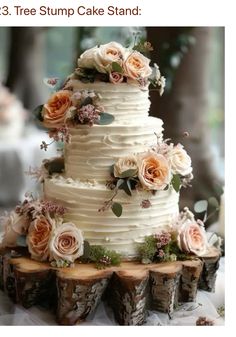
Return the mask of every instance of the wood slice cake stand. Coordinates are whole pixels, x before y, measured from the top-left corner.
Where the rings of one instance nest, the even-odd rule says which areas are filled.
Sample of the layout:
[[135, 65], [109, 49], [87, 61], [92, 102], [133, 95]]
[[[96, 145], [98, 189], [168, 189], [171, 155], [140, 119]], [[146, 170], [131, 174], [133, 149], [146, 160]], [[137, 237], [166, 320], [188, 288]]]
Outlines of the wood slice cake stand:
[[57, 323], [61, 325], [74, 325], [84, 321], [89, 314], [94, 311], [101, 300], [106, 300], [113, 309], [116, 320], [121, 325], [142, 325], [145, 321], [147, 310], [155, 310], [167, 313], [171, 317], [175, 307], [178, 303], [195, 301], [198, 288], [210, 291], [214, 291], [216, 272], [219, 266], [220, 252], [213, 247], [207, 256], [191, 260], [151, 264], [145, 265], [135, 262], [124, 262], [118, 267], [110, 267], [98, 271], [93, 264], [86, 264], [76, 263], [74, 267], [66, 268], [52, 268], [50, 264], [34, 261], [18, 250], [13, 251], [19, 253], [19, 257], [14, 257], [11, 250], [0, 251], [0, 288], [5, 291], [14, 302], [28, 308], [36, 304], [47, 303], [49, 307], [55, 309]]

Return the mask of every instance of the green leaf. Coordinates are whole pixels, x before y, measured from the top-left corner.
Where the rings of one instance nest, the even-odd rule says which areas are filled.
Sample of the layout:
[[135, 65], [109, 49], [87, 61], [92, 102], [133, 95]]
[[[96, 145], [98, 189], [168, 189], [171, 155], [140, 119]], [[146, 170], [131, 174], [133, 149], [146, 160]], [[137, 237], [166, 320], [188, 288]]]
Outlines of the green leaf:
[[181, 180], [179, 175], [177, 174], [175, 175], [174, 175], [171, 182], [173, 187], [177, 193], [178, 192], [179, 192], [181, 184]]
[[218, 208], [219, 207], [219, 203], [217, 199], [215, 197], [211, 197], [208, 199], [209, 205], [211, 205], [213, 207]]
[[33, 110], [33, 114], [35, 117], [37, 119], [42, 122], [43, 121], [42, 110], [44, 105], [40, 105], [38, 106]]
[[111, 124], [114, 120], [114, 116], [110, 114], [106, 113], [101, 113], [100, 116], [100, 120], [98, 122], [99, 125], [107, 125]]
[[123, 185], [122, 184], [126, 181], [123, 179], [118, 179], [116, 186], [117, 188], [121, 188], [119, 187]]
[[116, 202], [114, 202], [111, 208], [114, 214], [118, 217], [120, 217], [122, 214], [122, 205]]
[[85, 240], [84, 243], [84, 250], [82, 258], [84, 259], [88, 259], [90, 256], [90, 246], [89, 242]]
[[123, 178], [127, 178], [132, 177], [136, 174], [137, 170], [135, 169], [129, 169], [125, 171], [121, 174], [121, 176], [119, 177]]
[[201, 213], [207, 210], [208, 204], [207, 200], [201, 200], [197, 201], [194, 205], [194, 211], [198, 213]]
[[129, 180], [125, 180], [121, 179], [119, 180], [123, 180], [123, 183], [119, 185], [121, 186], [117, 187], [122, 190], [124, 190], [124, 191], [127, 195], [132, 196], [131, 184]]
[[112, 71], [122, 74], [123, 73], [123, 69], [120, 65], [120, 64], [116, 62], [112, 62]]

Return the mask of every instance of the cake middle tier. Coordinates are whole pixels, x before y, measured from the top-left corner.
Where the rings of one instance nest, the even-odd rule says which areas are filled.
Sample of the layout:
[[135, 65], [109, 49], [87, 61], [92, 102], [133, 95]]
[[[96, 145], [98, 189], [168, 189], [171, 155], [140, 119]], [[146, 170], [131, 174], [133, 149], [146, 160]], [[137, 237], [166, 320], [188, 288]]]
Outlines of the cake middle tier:
[[105, 182], [110, 176], [110, 167], [121, 157], [135, 153], [140, 153], [149, 150], [151, 146], [156, 145], [157, 141], [157, 136], [160, 140], [162, 138], [163, 124], [162, 120], [154, 117], [146, 117], [140, 125], [134, 120], [121, 123], [114, 122], [109, 125], [95, 125], [91, 127], [84, 125], [79, 125], [75, 128], [69, 130], [71, 137], [70, 142], [65, 144], [65, 175], [74, 179], [79, 179], [85, 181], [93, 179], [99, 182]]
[[[93, 245], [100, 245], [116, 251], [120, 253], [127, 258], [134, 258], [137, 254], [137, 244], [144, 241], [144, 237], [155, 233], [159, 230], [170, 225], [174, 217], [178, 212], [179, 193], [176, 193], [172, 187], [165, 191], [157, 191], [154, 195], [149, 191], [133, 191], [132, 196], [129, 196], [120, 190], [114, 201], [121, 203], [123, 208], [123, 212], [121, 217], [116, 217], [110, 209], [101, 212], [97, 211], [104, 205], [104, 202], [110, 199], [114, 192], [103, 185], [95, 182], [86, 183], [59, 175], [54, 175], [53, 177], [45, 179], [44, 186], [44, 198], [55, 201], [66, 208], [66, 212], [64, 216], [64, 221], [73, 222], [83, 233], [84, 239]], [[151, 206], [148, 208], [141, 208], [142, 201], [149, 199]]]

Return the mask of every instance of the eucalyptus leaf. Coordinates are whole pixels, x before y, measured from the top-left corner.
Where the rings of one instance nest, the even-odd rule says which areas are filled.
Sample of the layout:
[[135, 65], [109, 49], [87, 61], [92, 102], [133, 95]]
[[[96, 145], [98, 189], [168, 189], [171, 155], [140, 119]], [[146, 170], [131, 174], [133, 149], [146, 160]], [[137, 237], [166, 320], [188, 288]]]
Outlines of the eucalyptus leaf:
[[118, 179], [116, 186], [117, 188], [121, 188], [119, 187], [126, 181], [123, 179]]
[[181, 184], [181, 180], [179, 175], [177, 174], [175, 175], [174, 175], [171, 181], [172, 185], [176, 192], [179, 192]]
[[110, 114], [106, 113], [101, 113], [100, 116], [100, 118], [98, 122], [99, 125], [107, 125], [111, 124], [114, 120], [114, 116]]
[[125, 190], [124, 191], [127, 195], [132, 196], [131, 185], [129, 180], [123, 180], [123, 182], [119, 187], [119, 189]]
[[123, 208], [122, 210], [122, 205], [116, 202], [114, 202], [111, 208], [114, 214], [118, 217], [119, 217], [123, 214], [122, 213]]
[[112, 71], [122, 74], [123, 73], [123, 69], [120, 65], [120, 64], [116, 62], [112, 62]]
[[211, 207], [219, 208], [219, 204], [218, 200], [214, 197], [210, 197], [208, 200], [209, 205], [213, 206]]
[[127, 178], [132, 177], [136, 174], [137, 170], [135, 169], [129, 169], [125, 171], [121, 174], [121, 178]]
[[201, 213], [206, 211], [208, 206], [208, 204], [207, 200], [201, 200], [197, 201], [194, 205], [194, 211], [198, 213]]
[[37, 119], [42, 122], [43, 121], [42, 110], [44, 105], [40, 105], [38, 106], [33, 110], [33, 114], [35, 117]]

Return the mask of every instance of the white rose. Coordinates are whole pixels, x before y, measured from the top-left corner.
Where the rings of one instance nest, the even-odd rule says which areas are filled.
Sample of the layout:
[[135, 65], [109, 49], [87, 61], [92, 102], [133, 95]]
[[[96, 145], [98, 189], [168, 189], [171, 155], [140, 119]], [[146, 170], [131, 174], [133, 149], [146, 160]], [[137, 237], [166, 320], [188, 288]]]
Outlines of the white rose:
[[181, 251], [188, 253], [193, 253], [198, 256], [201, 256], [207, 253], [208, 246], [207, 238], [203, 223], [200, 223], [199, 219], [198, 222], [188, 219], [178, 227], [177, 228], [177, 242], [179, 247]]
[[185, 176], [191, 173], [192, 171], [191, 163], [191, 159], [189, 155], [188, 155], [186, 151], [181, 144], [178, 144], [172, 148], [168, 155], [168, 157], [172, 171], [173, 174], [179, 174], [183, 176]]
[[101, 73], [106, 73], [110, 71], [111, 69], [110, 65], [114, 62], [118, 63], [121, 65], [124, 58], [125, 52], [125, 51], [124, 47], [120, 44], [116, 42], [110, 42], [110, 43], [103, 45], [102, 45], [98, 48], [94, 54], [94, 60], [95, 68]]
[[4, 232], [1, 244], [2, 247], [15, 247], [17, 244], [17, 238], [21, 235], [25, 235], [28, 229], [29, 225], [29, 221], [26, 215], [21, 215], [17, 214], [14, 210], [8, 215], [10, 216], [5, 217], [3, 224], [4, 228]]
[[146, 79], [152, 74], [152, 70], [150, 66], [149, 67], [150, 60], [139, 52], [137, 51], [133, 51], [126, 53], [123, 68], [124, 66], [124, 76], [128, 76], [127, 77], [135, 80]]
[[115, 163], [114, 168], [114, 176], [117, 177], [121, 177], [124, 172], [131, 169], [136, 171], [134, 173], [132, 176], [136, 176], [138, 172], [137, 161], [135, 156], [128, 156], [126, 157], [121, 158]]
[[52, 234], [49, 245], [50, 256], [50, 260], [55, 260], [62, 259], [73, 263], [77, 258], [83, 255], [83, 239], [82, 232], [72, 223], [63, 223], [57, 227]]
[[98, 49], [98, 47], [96, 46], [92, 48], [88, 50], [87, 50], [82, 54], [81, 54], [79, 59], [77, 61], [78, 67], [83, 68], [87, 68], [91, 69], [95, 68], [95, 61], [94, 63], [95, 54], [97, 53]]

